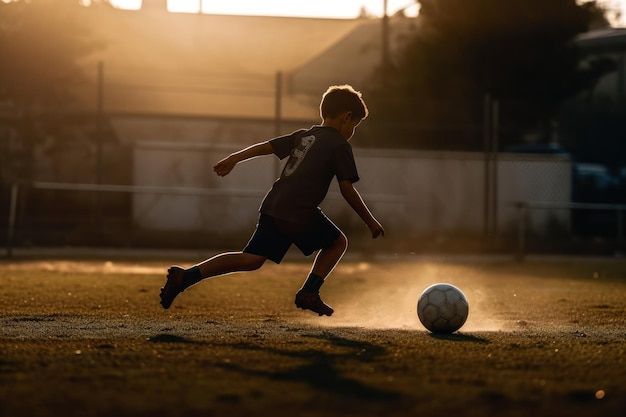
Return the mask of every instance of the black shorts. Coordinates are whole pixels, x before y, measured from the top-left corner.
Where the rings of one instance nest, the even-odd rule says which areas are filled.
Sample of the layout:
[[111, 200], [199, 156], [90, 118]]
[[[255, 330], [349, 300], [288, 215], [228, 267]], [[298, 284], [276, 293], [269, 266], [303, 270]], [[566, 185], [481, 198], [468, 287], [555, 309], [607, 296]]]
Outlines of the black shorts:
[[264, 256], [276, 263], [280, 263], [292, 244], [296, 246], [306, 257], [318, 250], [330, 246], [341, 236], [341, 230], [319, 210], [309, 223], [304, 225], [283, 221], [261, 213], [254, 233], [250, 240], [243, 250], [243, 252]]

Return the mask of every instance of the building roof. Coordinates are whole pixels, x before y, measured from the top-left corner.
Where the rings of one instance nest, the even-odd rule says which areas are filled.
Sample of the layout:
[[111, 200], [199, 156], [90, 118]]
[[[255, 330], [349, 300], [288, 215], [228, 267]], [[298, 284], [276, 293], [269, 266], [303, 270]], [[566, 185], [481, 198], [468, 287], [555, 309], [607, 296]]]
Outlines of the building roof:
[[[363, 22], [362, 20], [317, 19], [170, 13], [157, 8], [135, 11], [97, 7], [86, 11], [85, 16], [95, 37], [104, 41], [106, 47], [84, 60], [85, 68], [95, 82], [98, 67], [97, 62], [102, 62], [104, 85], [104, 109], [109, 112], [260, 117], [273, 117], [277, 72], [288, 73], [322, 53]], [[284, 99], [283, 112], [286, 118], [317, 118], [317, 103], [312, 107], [309, 99], [305, 100], [294, 95]], [[82, 94], [87, 103], [96, 103], [96, 89], [93, 85]]]
[[[281, 114], [284, 119], [301, 120], [318, 120], [320, 96], [330, 84], [350, 83], [358, 87], [380, 61], [380, 20], [358, 19], [324, 19], [172, 13], [165, 11], [163, 7], [148, 7], [137, 12], [104, 7], [85, 9], [85, 18], [96, 38], [104, 40], [105, 48], [84, 59], [84, 65], [94, 84], [97, 79], [98, 61], [103, 63], [103, 108], [108, 113], [127, 113], [225, 117], [274, 118], [277, 72], [284, 74]], [[410, 18], [393, 18], [392, 40], [408, 30]], [[97, 88], [93, 83], [81, 94], [88, 107], [95, 108], [97, 101]]]
[[[323, 90], [329, 85], [350, 84], [359, 89], [368, 82], [368, 78], [376, 67], [382, 63], [382, 25], [380, 20], [365, 20], [332, 45], [325, 51], [304, 62], [290, 74], [290, 91], [313, 94], [318, 91]], [[396, 52], [416, 29], [416, 19], [397, 16], [389, 19], [390, 26], [389, 31], [390, 57]]]

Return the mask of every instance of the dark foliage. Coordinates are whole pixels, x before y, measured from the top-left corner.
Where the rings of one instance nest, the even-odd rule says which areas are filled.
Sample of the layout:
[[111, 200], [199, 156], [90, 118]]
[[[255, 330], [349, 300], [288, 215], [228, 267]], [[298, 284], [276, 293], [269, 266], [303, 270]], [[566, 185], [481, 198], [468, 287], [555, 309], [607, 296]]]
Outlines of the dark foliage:
[[[500, 140], [502, 146], [519, 142], [522, 134], [535, 129], [546, 130], [564, 100], [594, 84], [599, 76], [612, 68], [579, 68], [579, 54], [572, 41], [575, 36], [598, 24], [606, 24], [602, 10], [594, 3], [577, 4], [575, 0], [422, 0], [416, 35], [389, 66], [379, 68], [369, 92], [372, 115], [366, 138], [369, 146], [390, 146], [429, 149], [480, 150], [483, 146], [483, 138], [486, 95], [499, 102]], [[385, 141], [376, 141], [383, 136]]]

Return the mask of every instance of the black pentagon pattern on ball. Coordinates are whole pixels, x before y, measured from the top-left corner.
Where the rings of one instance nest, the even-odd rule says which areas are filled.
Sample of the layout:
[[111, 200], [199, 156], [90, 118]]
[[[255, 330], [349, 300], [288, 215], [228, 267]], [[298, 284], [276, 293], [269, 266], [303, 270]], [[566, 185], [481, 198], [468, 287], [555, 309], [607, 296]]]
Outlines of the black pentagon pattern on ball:
[[418, 318], [427, 329], [434, 333], [451, 333], [456, 331], [462, 327], [467, 318], [469, 310], [467, 299], [461, 290], [451, 284], [439, 283], [426, 288], [420, 296], [417, 306]]

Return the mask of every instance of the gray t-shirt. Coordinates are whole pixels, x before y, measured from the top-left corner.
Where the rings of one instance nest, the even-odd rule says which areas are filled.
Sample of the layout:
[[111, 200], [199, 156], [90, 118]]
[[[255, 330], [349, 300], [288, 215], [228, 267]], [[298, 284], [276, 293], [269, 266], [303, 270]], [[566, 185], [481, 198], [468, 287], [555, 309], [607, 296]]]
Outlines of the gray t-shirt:
[[359, 180], [358, 174], [351, 146], [345, 138], [335, 128], [322, 126], [314, 126], [308, 130], [299, 130], [290, 134], [269, 140], [275, 154], [281, 159], [289, 157], [280, 177], [274, 184], [264, 199], [260, 209], [261, 213], [286, 221], [303, 224], [307, 223], [327, 194], [332, 179], [336, 177], [337, 181], [348, 180], [353, 183]]

